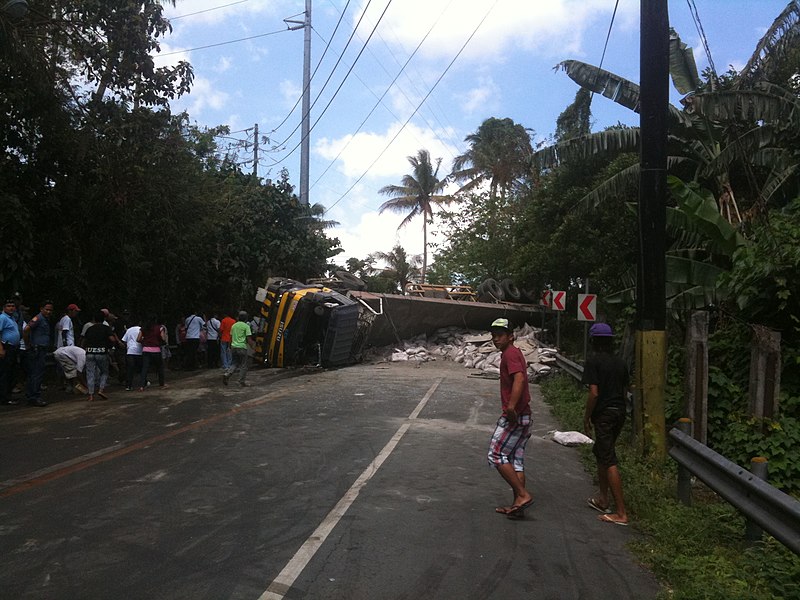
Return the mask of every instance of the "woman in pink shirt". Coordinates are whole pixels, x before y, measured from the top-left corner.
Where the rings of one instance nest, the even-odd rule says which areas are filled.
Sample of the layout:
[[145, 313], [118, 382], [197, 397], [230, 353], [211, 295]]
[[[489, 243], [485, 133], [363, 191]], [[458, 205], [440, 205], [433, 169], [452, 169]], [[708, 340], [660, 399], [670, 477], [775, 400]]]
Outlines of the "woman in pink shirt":
[[[149, 317], [143, 324], [137, 340], [142, 344], [142, 371], [140, 380], [140, 384], [143, 386], [147, 380], [148, 373], [151, 361], [155, 364], [157, 368], [159, 386], [166, 387], [165, 382], [165, 371], [161, 348], [166, 342], [166, 328], [160, 324], [160, 319], [157, 317]], [[140, 387], [138, 391], [143, 391], [144, 387]]]

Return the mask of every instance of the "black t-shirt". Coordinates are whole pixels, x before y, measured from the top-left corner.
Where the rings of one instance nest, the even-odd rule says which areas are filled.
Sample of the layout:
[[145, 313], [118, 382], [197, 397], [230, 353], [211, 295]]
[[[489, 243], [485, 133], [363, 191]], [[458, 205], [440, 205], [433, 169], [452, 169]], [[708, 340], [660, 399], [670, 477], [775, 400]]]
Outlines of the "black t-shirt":
[[596, 352], [590, 356], [584, 367], [582, 383], [589, 385], [598, 385], [598, 397], [592, 415], [592, 420], [607, 408], [626, 409], [626, 402], [625, 393], [629, 383], [629, 375], [626, 363], [620, 358], [612, 354], [603, 352]]
[[101, 354], [106, 353], [111, 344], [109, 339], [113, 334], [112, 329], [107, 325], [100, 323], [89, 327], [84, 338], [84, 342], [87, 353], [94, 354]]

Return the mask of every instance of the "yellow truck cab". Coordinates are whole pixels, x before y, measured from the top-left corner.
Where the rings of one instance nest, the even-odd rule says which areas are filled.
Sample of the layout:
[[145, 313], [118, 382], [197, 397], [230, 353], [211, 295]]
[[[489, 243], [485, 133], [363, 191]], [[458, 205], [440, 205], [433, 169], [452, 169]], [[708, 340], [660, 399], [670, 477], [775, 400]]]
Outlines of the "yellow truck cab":
[[256, 298], [260, 301], [260, 317], [255, 337], [255, 355], [267, 367], [282, 367], [296, 365], [311, 365], [325, 367], [336, 367], [359, 362], [372, 317], [362, 314], [362, 307], [356, 300], [321, 285], [311, 285], [285, 278], [269, 278], [266, 288], [260, 288]]

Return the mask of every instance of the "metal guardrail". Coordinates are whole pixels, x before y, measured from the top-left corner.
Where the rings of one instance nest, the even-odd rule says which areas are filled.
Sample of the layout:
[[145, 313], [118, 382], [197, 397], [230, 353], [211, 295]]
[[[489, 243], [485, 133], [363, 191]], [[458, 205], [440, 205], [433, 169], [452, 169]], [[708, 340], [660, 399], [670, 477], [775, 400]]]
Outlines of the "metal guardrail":
[[671, 457], [691, 472], [743, 514], [797, 554], [800, 554], [800, 502], [770, 485], [749, 471], [720, 455], [681, 431], [674, 428], [668, 433], [673, 445], [669, 452]]
[[556, 354], [555, 357], [557, 366], [579, 381], [582, 379], [583, 373], [583, 366], [567, 358], [560, 354]]

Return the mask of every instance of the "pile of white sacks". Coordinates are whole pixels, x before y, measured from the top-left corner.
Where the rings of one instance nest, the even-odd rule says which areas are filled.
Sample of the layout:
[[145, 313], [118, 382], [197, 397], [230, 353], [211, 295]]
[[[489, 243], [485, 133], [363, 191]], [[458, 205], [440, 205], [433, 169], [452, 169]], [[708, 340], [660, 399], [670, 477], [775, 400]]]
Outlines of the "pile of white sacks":
[[[439, 329], [431, 335], [422, 334], [411, 340], [404, 341], [401, 346], [382, 353], [389, 362], [411, 361], [424, 362], [440, 359], [449, 360], [463, 364], [465, 368], [476, 370], [488, 376], [499, 375], [501, 354], [495, 347], [488, 332], [471, 331], [453, 326]], [[526, 324], [514, 331], [515, 345], [521, 350], [527, 361], [529, 381], [535, 381], [553, 371], [557, 349], [544, 347], [536, 338], [536, 334], [541, 331]]]

